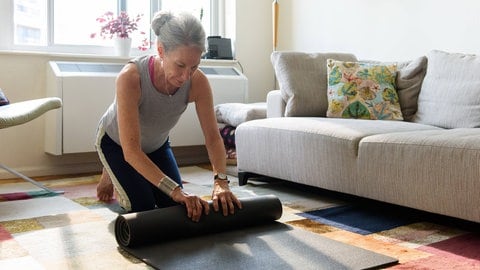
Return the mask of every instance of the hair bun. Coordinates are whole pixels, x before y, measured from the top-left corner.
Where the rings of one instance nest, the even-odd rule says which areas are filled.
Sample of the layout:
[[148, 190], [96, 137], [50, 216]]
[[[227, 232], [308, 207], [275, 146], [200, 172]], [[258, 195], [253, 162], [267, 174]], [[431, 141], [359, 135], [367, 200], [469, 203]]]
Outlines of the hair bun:
[[155, 14], [153, 19], [152, 20], [151, 27], [154, 32], [157, 36], [159, 36], [160, 30], [165, 24], [171, 20], [174, 16], [171, 11], [160, 11]]

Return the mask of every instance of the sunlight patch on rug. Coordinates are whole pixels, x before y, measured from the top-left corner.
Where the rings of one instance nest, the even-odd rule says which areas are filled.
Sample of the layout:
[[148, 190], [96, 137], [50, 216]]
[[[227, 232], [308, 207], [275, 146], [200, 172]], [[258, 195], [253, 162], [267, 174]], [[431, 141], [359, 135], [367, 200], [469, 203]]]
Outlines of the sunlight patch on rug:
[[374, 237], [383, 241], [411, 248], [416, 248], [445, 240], [465, 233], [465, 231], [441, 225], [428, 222], [418, 222], [398, 227], [390, 230], [382, 231], [372, 235]]
[[322, 234], [325, 236], [332, 239], [345, 243], [353, 245], [369, 250], [373, 251], [393, 257], [399, 259], [399, 262], [402, 263], [409, 261], [428, 257], [433, 255], [428, 253], [421, 251], [400, 246], [386, 242], [381, 241], [376, 239], [370, 235], [365, 236], [347, 231], [343, 230], [339, 230]]
[[36, 198], [27, 200], [11, 201], [1, 203], [0, 212], [0, 221], [16, 220], [32, 218], [42, 216], [59, 214], [69, 212], [69, 211], [84, 210], [84, 207], [62, 196], [54, 196], [56, 197], [40, 198]]

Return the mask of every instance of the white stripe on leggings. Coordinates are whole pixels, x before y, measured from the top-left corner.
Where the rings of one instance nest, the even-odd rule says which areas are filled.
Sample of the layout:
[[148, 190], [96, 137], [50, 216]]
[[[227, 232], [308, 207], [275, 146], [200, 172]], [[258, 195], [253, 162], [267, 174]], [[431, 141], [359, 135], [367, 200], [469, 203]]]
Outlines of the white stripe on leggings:
[[104, 131], [103, 125], [100, 124], [97, 131], [97, 134], [95, 146], [101, 162], [108, 173], [113, 184], [120, 198], [117, 198], [118, 201], [121, 207], [125, 209], [126, 211], [130, 212], [131, 210], [131, 203], [125, 191], [113, 173], [104, 155], [100, 146], [101, 142], [101, 140], [105, 134], [105, 129]]

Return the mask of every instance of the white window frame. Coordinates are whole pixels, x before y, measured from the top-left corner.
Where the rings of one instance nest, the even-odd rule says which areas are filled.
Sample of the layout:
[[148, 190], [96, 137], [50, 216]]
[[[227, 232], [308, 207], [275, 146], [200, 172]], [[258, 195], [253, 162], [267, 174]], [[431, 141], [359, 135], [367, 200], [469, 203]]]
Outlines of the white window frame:
[[[52, 31], [48, 31], [48, 46], [14, 45], [14, 36], [13, 12], [14, 7], [13, 0], [0, 0], [0, 18], [2, 18], [2, 22], [0, 25], [0, 51], [25, 52], [41, 52], [54, 54], [58, 53], [63, 54], [93, 55], [104, 56], [111, 56], [112, 52], [112, 48], [109, 47], [88, 45], [77, 46], [73, 45], [63, 45], [53, 44], [53, 36]], [[225, 35], [225, 1], [229, 0], [210, 0], [211, 8], [211, 27], [210, 31], [211, 35]], [[53, 29], [53, 16], [49, 16], [53, 13], [53, 0], [47, 0], [48, 2], [49, 13], [48, 20], [48, 29]], [[161, 5], [161, 0], [151, 0], [151, 5], [150, 18]], [[137, 55], [145, 53], [133, 47], [132, 51], [132, 55]], [[119, 7], [123, 4], [125, 7], [125, 0], [119, 0]], [[154, 42], [155, 38], [151, 33], [151, 41]]]

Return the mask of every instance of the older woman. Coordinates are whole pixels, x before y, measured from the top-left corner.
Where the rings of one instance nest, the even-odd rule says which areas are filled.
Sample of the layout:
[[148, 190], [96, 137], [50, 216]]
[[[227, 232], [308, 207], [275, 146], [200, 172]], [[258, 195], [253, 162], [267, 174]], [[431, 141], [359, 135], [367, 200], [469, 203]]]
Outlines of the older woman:
[[210, 209], [207, 202], [196, 196], [183, 191], [180, 174], [168, 140], [169, 132], [175, 125], [190, 102], [194, 102], [199, 121], [204, 135], [209, 158], [213, 168], [214, 178], [212, 197], [214, 211], [222, 210], [224, 215], [233, 214], [235, 206], [241, 208], [241, 204], [234, 194], [230, 191], [226, 174], [226, 161], [224, 145], [219, 133], [214, 112], [212, 92], [207, 78], [198, 68], [202, 54], [205, 50], [205, 33], [199, 20], [187, 13], [175, 14], [168, 12], [159, 12], [153, 18], [151, 26], [157, 37], [157, 54], [141, 56], [129, 62], [120, 73], [116, 81], [116, 97], [113, 103], [102, 117], [99, 124], [96, 147], [100, 158], [108, 175], [104, 173], [97, 189], [100, 200], [110, 199], [113, 194], [113, 185], [118, 194], [118, 200], [121, 206], [131, 213], [178, 204], [185, 205], [188, 217], [197, 222], [203, 214], [208, 214]]

